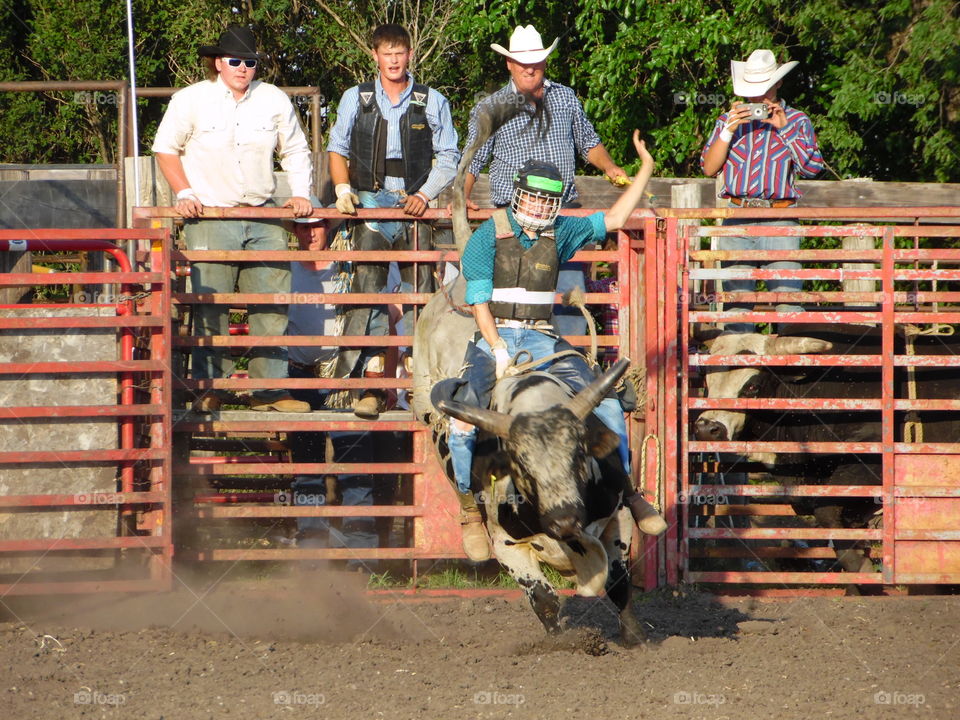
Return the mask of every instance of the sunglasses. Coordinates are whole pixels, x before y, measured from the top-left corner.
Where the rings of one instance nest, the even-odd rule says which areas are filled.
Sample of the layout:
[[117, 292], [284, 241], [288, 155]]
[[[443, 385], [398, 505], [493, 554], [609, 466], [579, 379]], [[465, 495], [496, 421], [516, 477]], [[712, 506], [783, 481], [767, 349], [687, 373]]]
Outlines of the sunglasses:
[[223, 60], [231, 67], [237, 68], [242, 64], [251, 69], [256, 68], [258, 61], [255, 59], [244, 59], [228, 57], [224, 57]]

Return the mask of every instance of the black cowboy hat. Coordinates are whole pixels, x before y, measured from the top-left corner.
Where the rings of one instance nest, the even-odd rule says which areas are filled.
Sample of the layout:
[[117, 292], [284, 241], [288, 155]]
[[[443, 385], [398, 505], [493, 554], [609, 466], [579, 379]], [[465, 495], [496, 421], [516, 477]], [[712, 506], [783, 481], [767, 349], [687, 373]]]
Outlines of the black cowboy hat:
[[221, 34], [217, 46], [200, 46], [198, 53], [202, 56], [220, 57], [224, 56], [245, 59], [262, 59], [263, 56], [258, 53], [256, 39], [252, 31], [245, 27], [237, 25], [231, 25]]

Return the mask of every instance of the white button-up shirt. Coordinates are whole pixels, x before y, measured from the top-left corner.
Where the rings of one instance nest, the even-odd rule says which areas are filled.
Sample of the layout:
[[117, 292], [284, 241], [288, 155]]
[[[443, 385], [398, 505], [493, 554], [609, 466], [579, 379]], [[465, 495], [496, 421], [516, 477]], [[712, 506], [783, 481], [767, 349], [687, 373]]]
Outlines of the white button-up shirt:
[[240, 100], [235, 100], [231, 91], [218, 76], [215, 81], [203, 81], [182, 89], [173, 95], [159, 127], [152, 148], [153, 152], [180, 155], [188, 181], [203, 205], [226, 207], [241, 205], [261, 205], [273, 196], [275, 188], [273, 153], [278, 152], [281, 166], [289, 175], [293, 196], [309, 197], [311, 193], [312, 165], [310, 150], [292, 103], [283, 91], [271, 84], [254, 81]]

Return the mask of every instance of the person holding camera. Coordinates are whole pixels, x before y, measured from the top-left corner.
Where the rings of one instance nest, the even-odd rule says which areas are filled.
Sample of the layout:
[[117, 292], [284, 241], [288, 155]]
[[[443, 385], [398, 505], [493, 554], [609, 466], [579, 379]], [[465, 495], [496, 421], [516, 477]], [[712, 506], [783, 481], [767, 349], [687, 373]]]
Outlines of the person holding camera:
[[[812, 178], [821, 172], [824, 166], [812, 124], [808, 116], [776, 97], [784, 78], [798, 63], [794, 61], [778, 64], [772, 51], [758, 48], [744, 62], [730, 61], [734, 94], [747, 101], [734, 100], [729, 110], [721, 114], [701, 155], [701, 168], [708, 177], [723, 172], [723, 189], [719, 195], [731, 207], [787, 208], [796, 206], [800, 196], [795, 184], [797, 176]], [[717, 250], [799, 250], [799, 237], [749, 236], [717, 238]], [[768, 279], [766, 285], [769, 292], [796, 292], [802, 289], [802, 280]], [[794, 225], [796, 221], [726, 218], [722, 225]], [[769, 270], [801, 268], [800, 263], [783, 261], [760, 263], [739, 262], [733, 268], [747, 269], [752, 266], [761, 266]], [[750, 292], [756, 287], [754, 280], [723, 280], [724, 289], [730, 292]], [[751, 332], [752, 324], [744, 323], [728, 324], [724, 327], [727, 332]], [[794, 312], [804, 310], [800, 305], [777, 304], [777, 312]], [[733, 308], [746, 313], [746, 307]]]

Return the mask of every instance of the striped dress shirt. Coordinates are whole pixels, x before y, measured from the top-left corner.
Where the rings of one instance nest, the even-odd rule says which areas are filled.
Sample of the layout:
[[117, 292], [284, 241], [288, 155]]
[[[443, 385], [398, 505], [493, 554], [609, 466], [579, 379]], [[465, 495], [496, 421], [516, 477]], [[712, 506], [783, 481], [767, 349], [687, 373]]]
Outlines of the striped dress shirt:
[[[756, 120], [741, 125], [734, 130], [728, 156], [723, 168], [724, 188], [719, 197], [727, 198], [798, 199], [800, 195], [795, 186], [796, 177], [812, 178], [822, 171], [824, 165], [811, 121], [803, 112], [790, 108], [781, 101], [786, 117], [786, 125], [779, 130], [769, 123]], [[712, 135], [701, 155], [700, 162], [702, 170], [705, 155], [727, 123], [727, 113], [722, 113], [717, 121]]]

